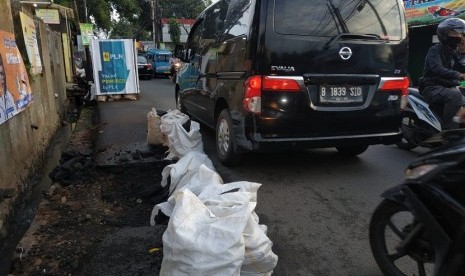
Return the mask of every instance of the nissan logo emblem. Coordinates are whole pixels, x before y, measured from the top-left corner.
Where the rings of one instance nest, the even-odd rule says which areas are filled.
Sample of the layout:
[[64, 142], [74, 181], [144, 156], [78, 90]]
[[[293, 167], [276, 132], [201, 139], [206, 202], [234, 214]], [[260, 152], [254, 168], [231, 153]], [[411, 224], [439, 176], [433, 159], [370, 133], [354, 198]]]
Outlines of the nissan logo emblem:
[[351, 58], [352, 54], [352, 52], [350, 48], [348, 47], [342, 47], [339, 52], [339, 56], [344, 60], [347, 60]]

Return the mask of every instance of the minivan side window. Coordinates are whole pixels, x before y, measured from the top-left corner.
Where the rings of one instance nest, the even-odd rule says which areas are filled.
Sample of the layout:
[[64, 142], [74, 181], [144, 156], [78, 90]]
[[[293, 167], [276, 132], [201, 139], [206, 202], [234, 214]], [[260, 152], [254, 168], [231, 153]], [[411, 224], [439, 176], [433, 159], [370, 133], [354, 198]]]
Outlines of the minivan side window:
[[253, 13], [253, 8], [251, 7], [252, 1], [250, 0], [231, 0], [226, 18], [224, 34], [225, 33], [226, 35], [220, 39], [225, 40], [239, 36], [246, 35], [249, 29], [249, 27], [252, 21]]
[[192, 27], [187, 43], [186, 52], [187, 56], [186, 56], [188, 61], [189, 60], [197, 53], [198, 53], [200, 46], [199, 42], [202, 30], [202, 20], [200, 20]]
[[223, 32], [224, 26], [224, 22], [226, 18], [228, 7], [228, 0], [220, 1], [207, 11], [205, 15], [205, 26], [200, 43], [202, 47], [207, 47], [212, 43], [216, 42], [218, 36]]

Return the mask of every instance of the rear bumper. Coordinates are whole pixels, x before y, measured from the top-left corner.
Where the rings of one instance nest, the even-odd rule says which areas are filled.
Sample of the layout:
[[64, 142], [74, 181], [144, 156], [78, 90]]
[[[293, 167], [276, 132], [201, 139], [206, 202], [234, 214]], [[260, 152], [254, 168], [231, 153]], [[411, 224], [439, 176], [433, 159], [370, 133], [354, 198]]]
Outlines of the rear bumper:
[[138, 72], [139, 76], [149, 76], [153, 75], [153, 70], [139, 70]]
[[[259, 134], [252, 134], [250, 139], [243, 137], [237, 137], [235, 138], [243, 141], [238, 143], [243, 151], [272, 151], [298, 148], [324, 148], [357, 145], [374, 145], [379, 144], [388, 145], [397, 143], [401, 138], [401, 131], [396, 132], [391, 132], [371, 134], [337, 136], [318, 137], [298, 138], [264, 138]], [[246, 139], [249, 143], [245, 143]]]
[[164, 75], [166, 76], [171, 75], [171, 70], [169, 69], [164, 69], [162, 70], [158, 70], [154, 71], [156, 72], [156, 74], [160, 75]]

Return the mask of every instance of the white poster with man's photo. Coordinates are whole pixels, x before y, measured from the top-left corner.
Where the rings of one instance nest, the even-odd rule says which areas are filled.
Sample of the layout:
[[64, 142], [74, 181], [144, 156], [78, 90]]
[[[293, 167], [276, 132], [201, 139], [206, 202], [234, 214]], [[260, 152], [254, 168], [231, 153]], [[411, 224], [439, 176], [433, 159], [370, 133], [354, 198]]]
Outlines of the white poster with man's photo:
[[14, 34], [0, 30], [0, 124], [2, 124], [23, 110], [32, 102], [33, 98], [28, 76], [22, 57], [17, 47]]

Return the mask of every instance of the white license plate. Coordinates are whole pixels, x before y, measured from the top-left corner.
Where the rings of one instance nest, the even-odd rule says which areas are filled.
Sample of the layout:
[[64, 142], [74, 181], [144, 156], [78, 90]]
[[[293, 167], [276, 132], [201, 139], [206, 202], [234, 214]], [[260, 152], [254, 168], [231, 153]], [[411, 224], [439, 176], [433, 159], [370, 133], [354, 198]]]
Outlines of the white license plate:
[[319, 89], [319, 95], [320, 103], [358, 103], [363, 102], [363, 90], [362, 86], [355, 86], [333, 85], [321, 85]]

